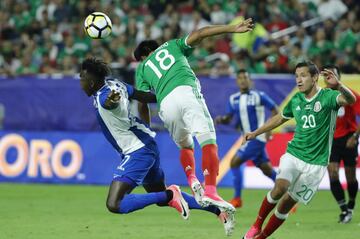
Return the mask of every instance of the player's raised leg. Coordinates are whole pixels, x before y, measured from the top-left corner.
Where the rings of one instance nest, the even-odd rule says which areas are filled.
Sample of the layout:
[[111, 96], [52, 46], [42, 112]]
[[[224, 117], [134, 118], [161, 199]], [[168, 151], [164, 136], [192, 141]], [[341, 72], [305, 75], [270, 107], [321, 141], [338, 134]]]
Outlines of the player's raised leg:
[[106, 204], [109, 211], [114, 213], [125, 214], [141, 209], [149, 205], [156, 204], [162, 204], [170, 202], [172, 199], [172, 194], [169, 190], [160, 192], [149, 193], [145, 194], [128, 194], [136, 185], [130, 180], [124, 178], [120, 180], [116, 179], [112, 181], [110, 187]]
[[[235, 225], [235, 219], [234, 214], [232, 214], [222, 211], [218, 208], [214, 206], [203, 207], [199, 205], [193, 196], [188, 194], [184, 192], [181, 192], [182, 196], [187, 203], [189, 207], [189, 209], [194, 210], [200, 210], [207, 211], [216, 215], [224, 226], [225, 234], [228, 236], [232, 235]], [[159, 183], [145, 184], [143, 185], [146, 191], [150, 193], [155, 192], [160, 192], [165, 190], [166, 188], [164, 183], [162, 182], [157, 182]], [[161, 203], [156, 205], [160, 206], [166, 206], [169, 204], [165, 203]]]

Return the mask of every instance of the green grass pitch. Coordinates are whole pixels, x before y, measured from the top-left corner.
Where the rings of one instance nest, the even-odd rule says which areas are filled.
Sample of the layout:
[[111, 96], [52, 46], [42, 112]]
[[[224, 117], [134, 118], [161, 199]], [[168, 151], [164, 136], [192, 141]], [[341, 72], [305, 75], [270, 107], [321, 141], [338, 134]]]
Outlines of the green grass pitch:
[[[112, 214], [107, 212], [105, 201], [108, 188], [104, 186], [27, 185], [23, 184], [2, 184], [0, 186], [0, 239], [68, 239], [146, 239], [169, 239], [200, 238], [205, 239], [226, 238], [222, 225], [214, 215], [197, 210], [193, 210], [188, 221], [184, 221], [173, 208], [160, 208], [156, 206], [150, 206], [142, 210], [126, 215]], [[360, 238], [360, 213], [355, 212], [353, 220], [350, 224], [340, 225], [337, 221], [339, 210], [329, 191], [319, 191], [312, 202], [307, 206], [300, 205], [296, 213], [290, 216], [283, 226], [269, 238], [276, 239], [306, 239], [310, 238], [343, 239], [353, 239]], [[244, 190], [244, 207], [237, 211], [237, 223], [235, 232], [232, 238], [240, 239], [254, 220], [261, 202], [266, 193], [266, 190]], [[220, 194], [225, 198], [231, 198], [231, 189], [220, 189]], [[137, 189], [134, 193], [142, 193], [143, 189]], [[359, 209], [360, 203], [358, 199], [357, 204]]]

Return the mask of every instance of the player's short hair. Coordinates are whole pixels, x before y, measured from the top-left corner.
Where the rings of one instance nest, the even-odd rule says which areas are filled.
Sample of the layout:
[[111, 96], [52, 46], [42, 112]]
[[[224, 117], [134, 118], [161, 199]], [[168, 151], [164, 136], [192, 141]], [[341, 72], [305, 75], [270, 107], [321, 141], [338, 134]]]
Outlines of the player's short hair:
[[152, 51], [156, 50], [159, 46], [159, 44], [154, 40], [144, 40], [137, 46], [134, 52], [134, 56], [137, 61], [141, 61], [141, 58], [142, 56], [147, 57]]
[[249, 72], [245, 69], [242, 68], [237, 71], [237, 75], [241, 73], [247, 73]]
[[313, 77], [315, 75], [319, 74], [319, 70], [318, 68], [313, 62], [309, 61], [302, 61], [304, 62], [299, 62], [295, 67], [295, 71], [298, 68], [303, 67], [307, 67], [311, 76]]
[[339, 67], [336, 65], [330, 64], [326, 64], [328, 65], [324, 65], [322, 68], [322, 70], [327, 69], [334, 69], [336, 70], [336, 74], [337, 74], [340, 80], [341, 76], [341, 75]]
[[88, 58], [83, 61], [81, 66], [81, 70], [85, 70], [90, 73], [94, 75], [98, 80], [103, 82], [106, 79], [104, 78], [110, 74], [110, 69], [105, 61], [102, 60], [94, 57], [90, 57], [92, 58]]

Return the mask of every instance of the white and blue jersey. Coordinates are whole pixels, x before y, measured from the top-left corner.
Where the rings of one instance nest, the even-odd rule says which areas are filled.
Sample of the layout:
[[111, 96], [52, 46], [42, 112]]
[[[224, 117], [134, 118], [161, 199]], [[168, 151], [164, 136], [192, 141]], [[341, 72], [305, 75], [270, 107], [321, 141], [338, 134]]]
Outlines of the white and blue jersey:
[[[263, 92], [254, 90], [250, 90], [249, 92], [245, 93], [238, 93], [232, 94], [229, 98], [227, 114], [231, 115], [235, 117], [242, 130], [244, 134], [255, 130], [263, 125], [265, 121], [265, 108], [272, 110], [277, 107], [274, 101]], [[256, 137], [256, 139], [248, 142], [239, 149], [237, 154], [239, 158], [243, 161], [252, 160], [256, 166], [260, 166], [261, 164], [269, 161], [265, 148], [266, 139], [265, 138], [265, 133]]]
[[[128, 99], [132, 97], [134, 91], [133, 87], [115, 79], [107, 79], [105, 85], [98, 91], [94, 97], [94, 105], [97, 110], [97, 117], [101, 126], [101, 128], [105, 136], [117, 151], [122, 154], [129, 154], [139, 149], [145, 145], [153, 142], [156, 133], [150, 130], [146, 124], [136, 117], [131, 114], [129, 107], [130, 103]], [[109, 94], [113, 90], [120, 94], [120, 102], [113, 108], [108, 108], [104, 105]]]
[[[229, 98], [228, 106], [227, 110], [227, 114], [231, 115], [235, 117], [242, 130], [244, 134], [255, 130], [263, 125], [265, 121], [265, 108], [272, 110], [277, 107], [276, 106], [275, 102], [268, 96], [263, 92], [255, 90], [251, 90], [246, 93], [237, 92], [239, 93], [232, 94]], [[264, 134], [257, 136], [257, 139], [263, 142], [266, 142], [265, 135]]]
[[[96, 109], [97, 117], [104, 135], [107, 139], [119, 153], [122, 159], [119, 165], [115, 170], [114, 175], [114, 180], [122, 181], [130, 184], [134, 187], [138, 185], [155, 183], [163, 180], [164, 176], [163, 172], [160, 166], [159, 152], [154, 138], [156, 133], [150, 130], [146, 124], [136, 117], [131, 114], [129, 106], [130, 103], [129, 98], [131, 98], [134, 92], [134, 88], [127, 84], [116, 79], [107, 79], [104, 86], [94, 95], [94, 105]], [[118, 103], [111, 108], [107, 107], [105, 103], [108, 96], [112, 90], [119, 93], [120, 99]]]

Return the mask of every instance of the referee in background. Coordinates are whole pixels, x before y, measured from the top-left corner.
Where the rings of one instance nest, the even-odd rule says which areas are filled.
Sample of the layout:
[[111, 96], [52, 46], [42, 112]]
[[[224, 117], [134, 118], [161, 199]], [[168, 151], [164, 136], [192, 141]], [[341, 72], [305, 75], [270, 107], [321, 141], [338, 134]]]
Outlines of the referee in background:
[[[356, 197], [358, 189], [358, 182], [356, 178], [356, 162], [358, 154], [357, 148], [360, 131], [360, 124], [357, 126], [356, 119], [356, 115], [360, 115], [360, 98], [358, 94], [352, 90], [352, 91], [356, 97], [356, 102], [352, 105], [339, 108], [336, 124], [336, 129], [334, 135], [334, 139], [328, 169], [330, 180], [331, 191], [341, 210], [341, 214], [339, 216], [339, 223], [348, 223], [351, 221], [355, 204]], [[347, 184], [348, 198], [346, 202], [344, 190], [339, 180], [339, 167], [341, 159], [343, 160]], [[323, 67], [334, 72], [340, 80], [340, 72], [338, 67], [334, 65], [328, 65]], [[331, 85], [327, 84], [328, 87], [337, 91], [338, 85]]]

